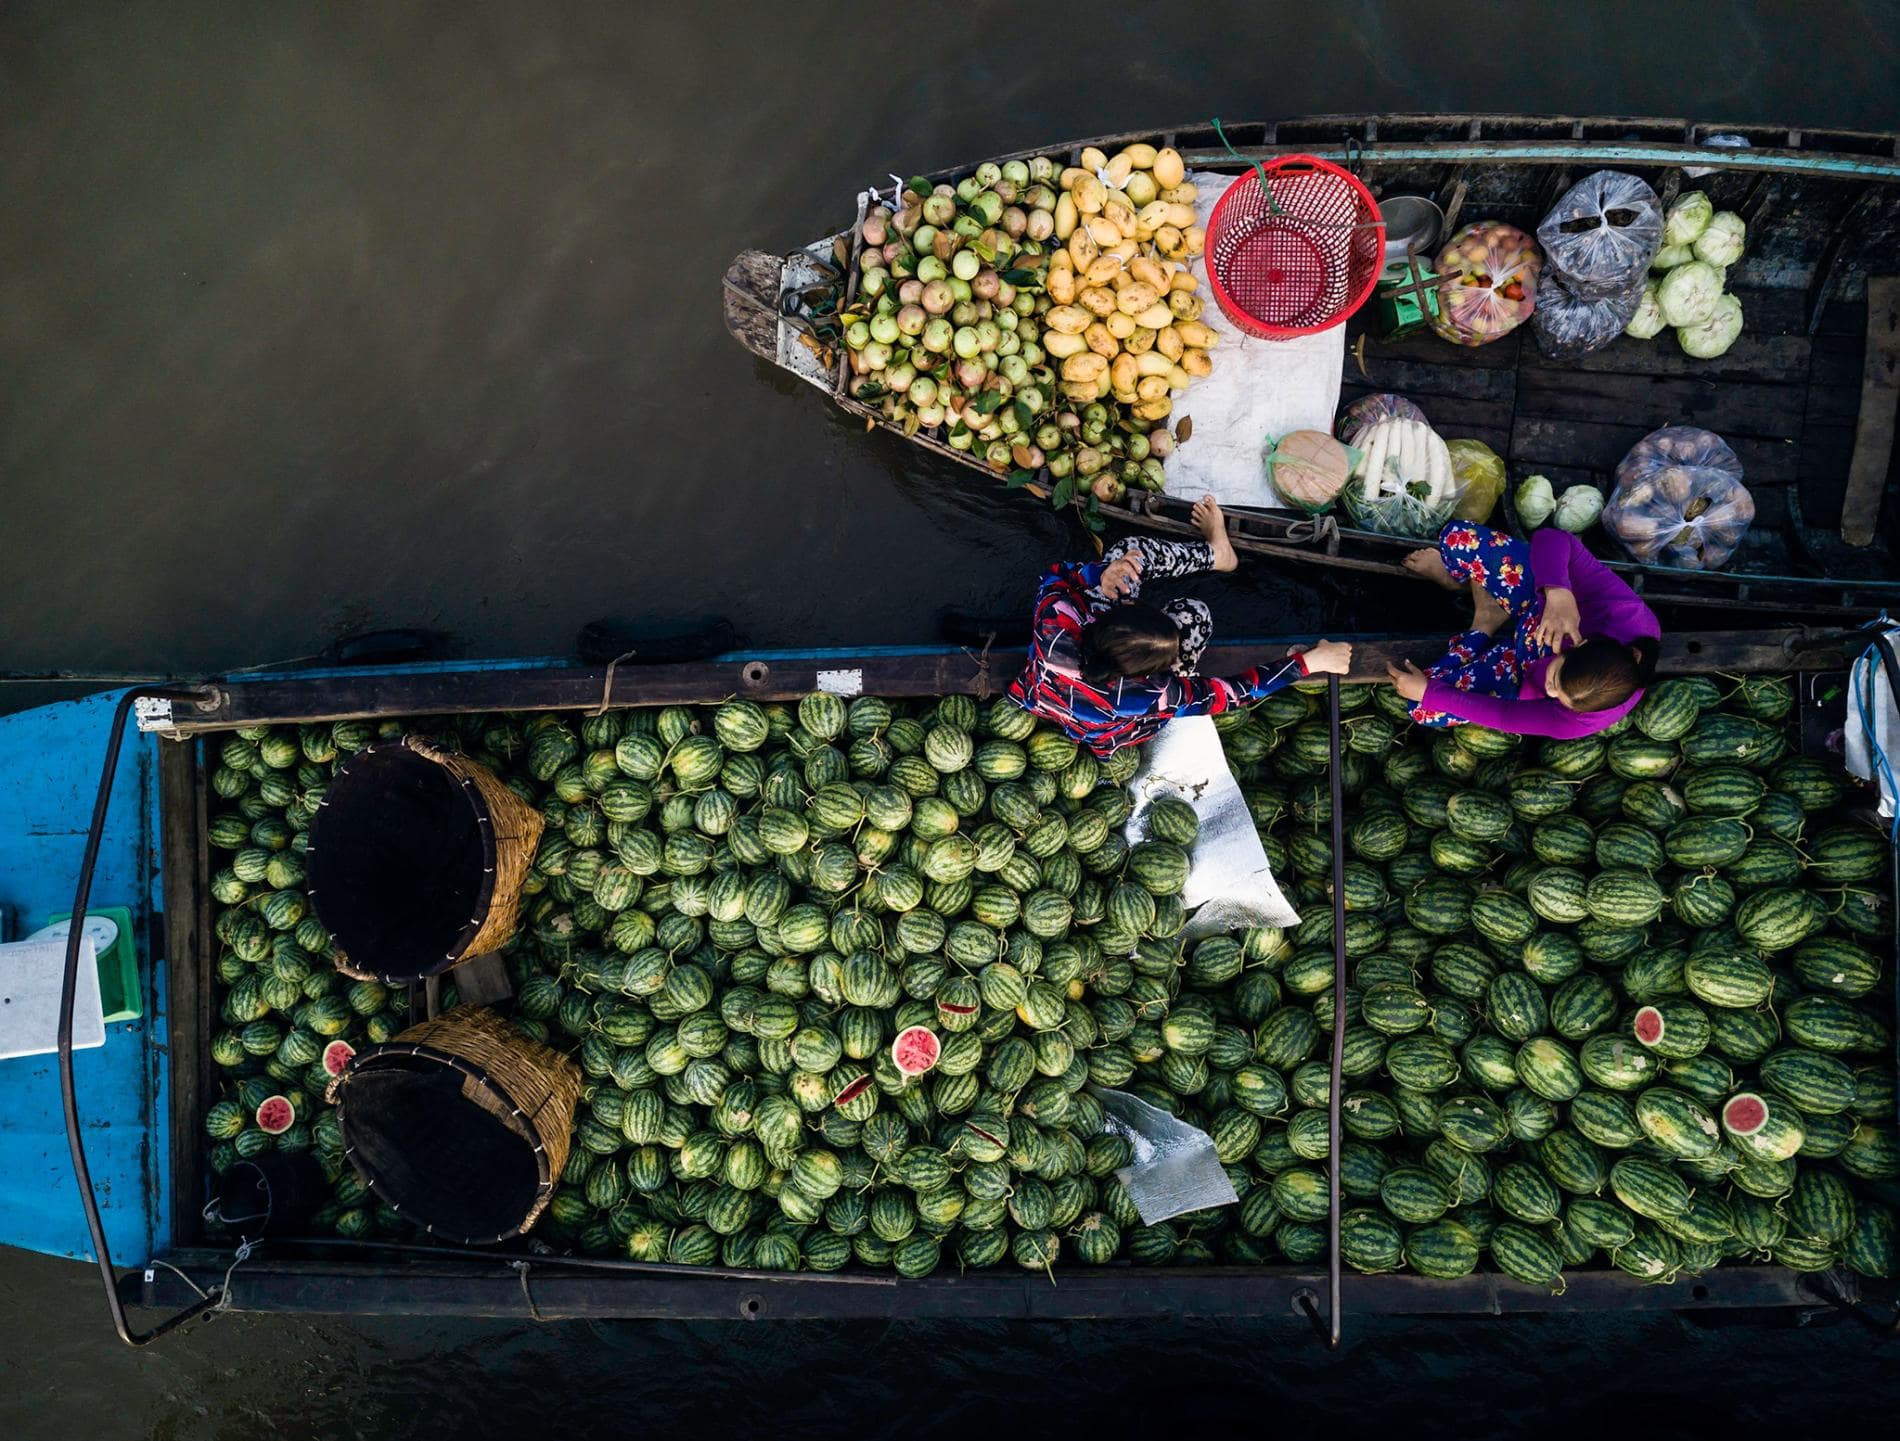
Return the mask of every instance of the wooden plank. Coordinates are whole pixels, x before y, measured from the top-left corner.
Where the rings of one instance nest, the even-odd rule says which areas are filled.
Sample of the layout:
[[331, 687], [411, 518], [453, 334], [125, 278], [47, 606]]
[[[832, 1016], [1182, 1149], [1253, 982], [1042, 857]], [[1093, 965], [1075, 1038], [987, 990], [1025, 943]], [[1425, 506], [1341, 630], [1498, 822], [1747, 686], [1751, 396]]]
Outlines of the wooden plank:
[[1684, 353], [1669, 331], [1647, 341], [1622, 336], [1602, 349], [1574, 359], [1553, 361], [1534, 346], [1525, 348], [1520, 371], [1603, 372], [1634, 376], [1683, 376], [1722, 382], [1744, 381], [1798, 383], [1804, 379], [1812, 342], [1805, 337], [1755, 333], [1745, 308], [1745, 331], [1722, 357], [1701, 361]]
[[1344, 383], [1412, 396], [1437, 395], [1496, 401], [1508, 406], [1512, 399], [1517, 378], [1510, 369], [1397, 359], [1366, 346], [1363, 371], [1354, 352], [1348, 349], [1343, 370]]
[[169, 1100], [168, 1131], [172, 1208], [167, 1223], [175, 1242], [193, 1242], [201, 1235], [203, 1202], [197, 1181], [204, 1173], [204, 1111], [213, 1087], [210, 1039], [212, 1034], [211, 929], [206, 797], [193, 742], [163, 743], [158, 748], [159, 825], [159, 868], [166, 907], [164, 915], [167, 1044], [157, 1062], [168, 1067]]
[[1615, 416], [1632, 423], [1700, 425], [1732, 441], [1739, 435], [1788, 440], [1800, 435], [1808, 396], [1804, 384], [1754, 384], [1699, 378], [1651, 376], [1527, 368], [1519, 372], [1517, 410], [1520, 417], [1586, 420]]
[[1385, 358], [1475, 369], [1513, 369], [1517, 364], [1524, 331], [1522, 327], [1491, 343], [1475, 347], [1459, 346], [1445, 340], [1428, 329], [1395, 339], [1382, 339], [1370, 334], [1370, 321], [1357, 321], [1349, 332], [1348, 351], [1353, 349], [1360, 333], [1366, 336], [1365, 349], [1369, 365], [1375, 355]]
[[[1511, 462], [1535, 469], [1544, 464], [1570, 466], [1608, 476], [1636, 442], [1656, 426], [1651, 423], [1598, 422], [1520, 417], [1513, 431]], [[1731, 441], [1749, 483], [1786, 483], [1797, 479], [1798, 447], [1789, 441], [1741, 438]]]
[[1868, 281], [1868, 311], [1865, 356], [1855, 440], [1843, 506], [1841, 537], [1849, 545], [1866, 546], [1873, 541], [1889, 465], [1894, 453], [1896, 399], [1900, 397], [1900, 276], [1869, 276]]

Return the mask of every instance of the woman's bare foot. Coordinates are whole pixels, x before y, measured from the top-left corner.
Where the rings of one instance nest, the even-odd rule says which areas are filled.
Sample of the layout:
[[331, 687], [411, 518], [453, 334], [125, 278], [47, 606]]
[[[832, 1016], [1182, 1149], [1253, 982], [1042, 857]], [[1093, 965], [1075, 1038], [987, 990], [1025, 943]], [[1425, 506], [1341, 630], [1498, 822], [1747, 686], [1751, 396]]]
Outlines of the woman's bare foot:
[[1436, 547], [1419, 549], [1407, 554], [1402, 561], [1403, 568], [1417, 577], [1431, 582], [1453, 592], [1462, 588], [1451, 578]]
[[1190, 516], [1214, 553], [1214, 570], [1218, 572], [1231, 572], [1237, 568], [1238, 558], [1225, 527], [1223, 514], [1214, 497], [1210, 493], [1195, 504]]
[[1474, 608], [1473, 629], [1493, 636], [1508, 618], [1508, 610], [1478, 583], [1474, 580], [1471, 584]]

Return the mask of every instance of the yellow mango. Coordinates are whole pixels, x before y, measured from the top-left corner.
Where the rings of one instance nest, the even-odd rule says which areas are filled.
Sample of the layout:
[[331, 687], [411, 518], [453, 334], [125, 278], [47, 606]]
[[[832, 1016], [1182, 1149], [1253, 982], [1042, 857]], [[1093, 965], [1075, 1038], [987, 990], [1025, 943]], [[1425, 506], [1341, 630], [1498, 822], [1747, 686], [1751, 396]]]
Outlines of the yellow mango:
[[1185, 163], [1179, 152], [1172, 147], [1166, 147], [1154, 152], [1147, 168], [1152, 169], [1156, 182], [1165, 189], [1181, 185], [1185, 176]]
[[1206, 376], [1212, 373], [1212, 359], [1205, 350], [1190, 348], [1183, 354], [1180, 365], [1191, 376]]
[[1077, 301], [1078, 305], [1098, 318], [1107, 316], [1117, 309], [1115, 293], [1106, 287], [1090, 287], [1082, 292]]
[[1132, 318], [1119, 315], [1110, 319], [1109, 323], [1112, 330], [1116, 328], [1116, 320], [1127, 321], [1130, 327], [1130, 333], [1122, 338], [1123, 348], [1130, 353], [1145, 358], [1155, 353], [1153, 349], [1158, 332], [1134, 323]]
[[1174, 271], [1171, 277], [1169, 288], [1171, 292], [1192, 293], [1198, 288], [1198, 281], [1194, 274], [1186, 268], [1182, 267]]
[[1172, 398], [1165, 395], [1156, 400], [1143, 402], [1135, 405], [1131, 412], [1134, 418], [1148, 422], [1164, 420], [1172, 411]]
[[1139, 225], [1151, 233], [1168, 223], [1170, 212], [1168, 202], [1156, 200], [1141, 209], [1137, 218]]
[[1064, 398], [1084, 404], [1094, 401], [1098, 395], [1098, 389], [1094, 380], [1076, 382], [1072, 381], [1060, 381], [1057, 387]]
[[1175, 203], [1193, 204], [1198, 198], [1198, 188], [1189, 182], [1164, 188], [1158, 195], [1159, 199]]
[[1092, 174], [1106, 166], [1108, 158], [1105, 152], [1098, 147], [1088, 146], [1083, 149], [1079, 158], [1080, 167]]
[[1098, 322], [1089, 326], [1084, 336], [1090, 350], [1106, 359], [1111, 359], [1120, 352], [1120, 343], [1104, 324]]
[[1141, 377], [1136, 387], [1137, 395], [1142, 402], [1150, 402], [1167, 396], [1170, 388], [1166, 375], [1147, 375]]
[[1178, 361], [1186, 348], [1177, 330], [1170, 325], [1157, 331], [1155, 349], [1170, 361]]
[[1168, 377], [1175, 368], [1174, 363], [1170, 358], [1156, 350], [1148, 350], [1138, 354], [1138, 371], [1144, 377]]
[[1096, 352], [1084, 352], [1064, 359], [1061, 369], [1061, 375], [1064, 380], [1078, 382], [1092, 382], [1107, 371], [1109, 361]]
[[[1074, 300], [1078, 291], [1077, 277], [1072, 266], [1066, 265], [1059, 268], [1052, 265], [1046, 283], [1047, 294], [1060, 305], [1068, 305]], [[1058, 253], [1066, 260], [1066, 251]]]
[[1115, 357], [1111, 364], [1111, 384], [1116, 391], [1125, 392], [1135, 389], [1141, 377], [1136, 356], [1124, 353]]
[[1170, 373], [1170, 379], [1171, 387], [1176, 390], [1185, 390], [1190, 386], [1194, 377], [1181, 365], [1177, 364]]
[[1134, 169], [1144, 171], [1152, 169], [1156, 163], [1159, 152], [1151, 145], [1140, 142], [1124, 147], [1122, 154], [1128, 157]]
[[1152, 175], [1144, 171], [1138, 171], [1130, 176], [1124, 190], [1130, 204], [1137, 211], [1158, 197], [1158, 187]]
[[1059, 241], [1066, 242], [1077, 226], [1079, 219], [1079, 214], [1073, 196], [1065, 191], [1058, 198], [1054, 213], [1054, 237]]
[[1062, 168], [1059, 178], [1059, 187], [1061, 191], [1066, 192], [1071, 191], [1076, 181], [1091, 172], [1081, 167], [1073, 166]]
[[1127, 348], [1129, 340], [1140, 329], [1133, 317], [1118, 310], [1105, 318], [1103, 322], [1110, 332]]
[[1162, 202], [1168, 206], [1167, 223], [1184, 230], [1195, 225], [1198, 217], [1193, 206], [1178, 202]]
[[1046, 328], [1060, 334], [1079, 335], [1093, 322], [1089, 312], [1075, 306], [1064, 304], [1051, 309], [1044, 318]]
[[1173, 319], [1172, 313], [1165, 304], [1157, 303], [1137, 313], [1135, 317], [1139, 324], [1157, 330], [1172, 323]]
[[1191, 256], [1199, 256], [1203, 254], [1205, 249], [1205, 230], [1198, 226], [1190, 226], [1183, 231], [1183, 238], [1187, 253]]
[[1107, 243], [1115, 243], [1123, 238], [1131, 238], [1136, 234], [1137, 224], [1136, 213], [1124, 199], [1112, 199], [1104, 205], [1103, 219], [1113, 225], [1118, 233], [1116, 240]]
[[1170, 288], [1171, 280], [1167, 271], [1155, 260], [1146, 256], [1140, 256], [1130, 262], [1128, 269], [1133, 278], [1151, 286], [1159, 293], [1164, 293]]
[[1098, 287], [1111, 285], [1122, 270], [1121, 262], [1113, 255], [1101, 254], [1089, 267], [1084, 279], [1088, 286]]
[[1092, 173], [1079, 177], [1070, 192], [1075, 199], [1078, 209], [1085, 215], [1099, 214], [1106, 202], [1107, 192], [1101, 181]]
[[1056, 331], [1046, 331], [1040, 341], [1047, 354], [1056, 359], [1061, 360], [1080, 353], [1088, 348], [1085, 338], [1079, 333], [1067, 333]]
[[1127, 151], [1123, 151], [1111, 158], [1105, 167], [1107, 183], [1118, 190], [1123, 186], [1136, 167]]
[[1106, 248], [1120, 243], [1124, 238], [1118, 227], [1102, 215], [1088, 215], [1084, 221], [1091, 237], [1099, 247]]
[[1117, 308], [1132, 316], [1137, 316], [1154, 305], [1158, 298], [1156, 288], [1144, 281], [1131, 280], [1120, 292], [1116, 299]]
[[1210, 349], [1217, 343], [1219, 337], [1210, 327], [1199, 321], [1176, 322], [1175, 328], [1180, 332], [1184, 344], [1191, 348]]
[[1176, 291], [1169, 294], [1167, 306], [1178, 319], [1191, 321], [1199, 319], [1204, 309], [1204, 302], [1199, 296], [1183, 291]]
[[1099, 248], [1087, 230], [1078, 226], [1067, 241], [1067, 249], [1072, 263], [1076, 271], [1086, 273], [1090, 266], [1100, 253]]

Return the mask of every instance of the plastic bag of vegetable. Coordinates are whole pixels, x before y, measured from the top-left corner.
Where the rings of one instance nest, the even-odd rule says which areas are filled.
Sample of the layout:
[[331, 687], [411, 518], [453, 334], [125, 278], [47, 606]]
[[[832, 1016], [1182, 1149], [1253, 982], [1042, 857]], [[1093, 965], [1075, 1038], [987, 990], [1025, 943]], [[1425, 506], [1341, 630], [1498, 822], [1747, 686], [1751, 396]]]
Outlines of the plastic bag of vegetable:
[[1362, 457], [1341, 496], [1347, 512], [1358, 527], [1380, 533], [1421, 537], [1433, 535], [1452, 514], [1461, 497], [1445, 441], [1425, 423], [1402, 418], [1388, 418], [1366, 429], [1359, 438]]
[[1446, 442], [1454, 483], [1459, 488], [1460, 496], [1452, 512], [1452, 518], [1481, 523], [1488, 520], [1507, 484], [1507, 471], [1504, 461], [1487, 445], [1475, 439], [1457, 438]]
[[1538, 226], [1537, 237], [1544, 250], [1546, 275], [1557, 271], [1574, 294], [1585, 296], [1623, 296], [1647, 268], [1663, 241], [1664, 217], [1660, 199], [1648, 184], [1635, 175], [1603, 169], [1585, 177], [1566, 192]]
[[1725, 563], [1742, 540], [1754, 516], [1753, 498], [1742, 483], [1742, 466], [1729, 445], [1714, 433], [1697, 427], [1673, 426], [1656, 430], [1637, 443], [1617, 466], [1614, 487], [1603, 513], [1603, 523], [1634, 560], [1693, 569], [1716, 569]]
[[1637, 271], [1631, 284], [1621, 293], [1606, 295], [1578, 293], [1566, 281], [1547, 268], [1539, 282], [1533, 324], [1542, 352], [1554, 359], [1572, 359], [1602, 348], [1622, 334], [1637, 312], [1644, 293], [1644, 271]]
[[1440, 252], [1435, 262], [1439, 278], [1439, 314], [1431, 319], [1434, 332], [1457, 344], [1476, 346], [1501, 338], [1529, 317], [1535, 305], [1537, 279], [1543, 263], [1535, 243], [1524, 231], [1496, 221], [1464, 226]]
[[1348, 405], [1339, 415], [1334, 432], [1338, 439], [1348, 446], [1357, 446], [1362, 432], [1378, 421], [1394, 417], [1428, 423], [1425, 413], [1411, 400], [1393, 393], [1377, 393], [1363, 396]]
[[1349, 478], [1356, 452], [1322, 431], [1296, 429], [1280, 437], [1264, 454], [1263, 463], [1275, 494], [1290, 507], [1313, 515], [1331, 509]]

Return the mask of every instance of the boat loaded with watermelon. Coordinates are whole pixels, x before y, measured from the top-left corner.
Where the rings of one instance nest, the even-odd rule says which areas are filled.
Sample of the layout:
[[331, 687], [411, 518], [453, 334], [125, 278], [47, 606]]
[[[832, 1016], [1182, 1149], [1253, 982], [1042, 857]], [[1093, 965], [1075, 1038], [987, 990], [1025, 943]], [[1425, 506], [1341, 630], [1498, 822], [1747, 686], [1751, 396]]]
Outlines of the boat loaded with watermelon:
[[[136, 1343], [206, 1310], [654, 1317], [1309, 1315], [1334, 1340], [1353, 1314], [1892, 1305], [1896, 1184], [1893, 853], [1828, 744], [1861, 634], [1770, 631], [1671, 637], [1651, 696], [1610, 734], [1560, 743], [1415, 728], [1377, 674], [1423, 644], [1363, 639], [1352, 682], [1287, 690], [1219, 721], [1222, 745], [1299, 925], [1182, 937], [1200, 824], [1192, 805], [1165, 795], [1134, 811], [1135, 750], [1099, 762], [995, 693], [992, 676], [1020, 658], [941, 649], [752, 654], [606, 668], [551, 661], [295, 671], [123, 692], [0, 718], [6, 901], [28, 914], [124, 903], [135, 918], [140, 994], [99, 1046], [57, 1056], [9, 1060], [7, 1239], [101, 1264], [121, 1334]], [[398, 987], [326, 926], [346, 779], [390, 758], [451, 763], [525, 859], [495, 848], [516, 908], [493, 950]], [[1103, 1108], [1110, 1087], [1172, 1113], [1208, 1135], [1237, 1200], [1146, 1225], [1119, 1174], [1138, 1158]], [[444, 1151], [393, 1154], [358, 1110], [393, 1076], [454, 1071], [431, 1105], [510, 1097], [486, 1116], [524, 1165], [502, 1181]], [[496, 1046], [445, 1054], [445, 1036], [478, 1019]], [[509, 1045], [558, 1078], [528, 1100]], [[259, 1173], [279, 1191], [234, 1205], [233, 1178]], [[89, 830], [80, 778], [108, 756]], [[1209, 664], [1234, 663], [1265, 640], [1216, 649]], [[155, 1327], [122, 1307], [182, 1308]]]
[[[1223, 500], [1236, 546], [1258, 556], [1373, 575], [1393, 573], [1403, 551], [1450, 513], [1528, 529], [1549, 516], [1586, 536], [1672, 624], [1704, 624], [1708, 607], [1782, 618], [1862, 615], [1900, 600], [1893, 412], [1900, 383], [1900, 143], [1894, 135], [1645, 119], [1436, 114], [1321, 117], [1104, 136], [867, 186], [837, 231], [788, 252], [745, 251], [724, 278], [726, 327], [752, 353], [824, 391], [850, 416], [927, 451], [945, 483], [1029, 491], [1095, 530], [1108, 523], [1187, 535], [1189, 505], [1209, 488]], [[1287, 432], [1253, 434], [1268, 411]]]

